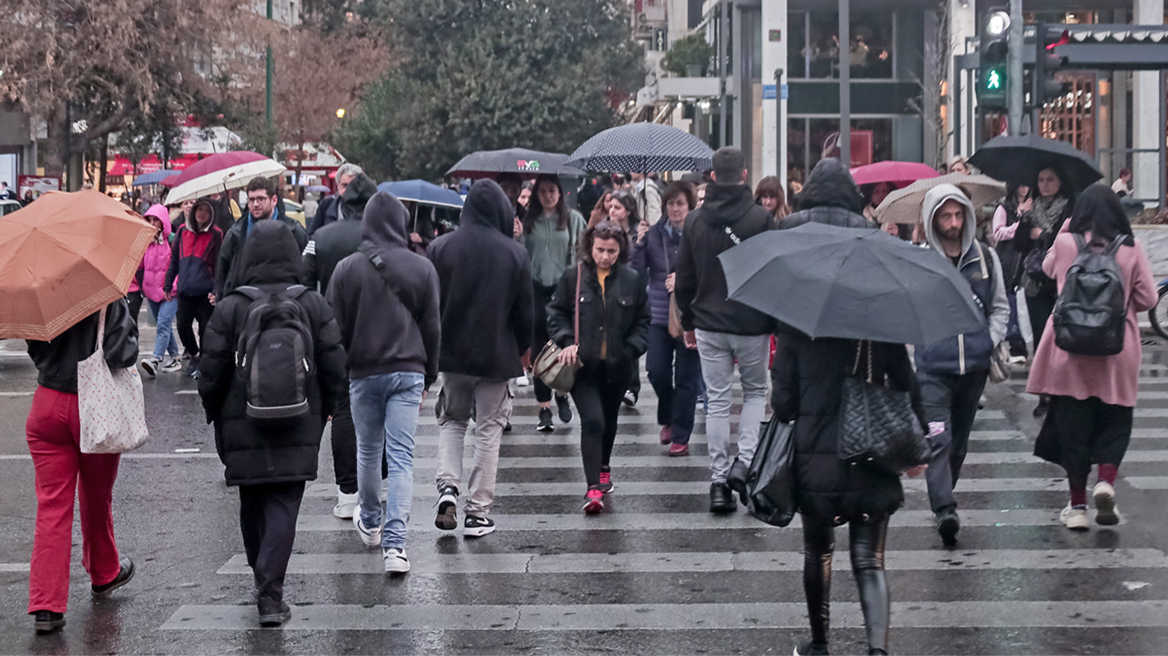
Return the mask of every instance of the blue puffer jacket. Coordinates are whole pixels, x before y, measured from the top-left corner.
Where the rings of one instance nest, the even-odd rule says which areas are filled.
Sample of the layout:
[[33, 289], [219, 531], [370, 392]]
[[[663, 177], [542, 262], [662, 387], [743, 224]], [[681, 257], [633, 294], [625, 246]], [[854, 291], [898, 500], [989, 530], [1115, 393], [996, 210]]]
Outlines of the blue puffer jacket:
[[636, 243], [630, 265], [648, 279], [648, 295], [652, 325], [668, 327], [670, 294], [666, 289], [665, 282], [668, 275], [675, 271], [678, 252], [681, 241], [681, 231], [672, 229], [667, 218], [653, 225], [646, 234], [644, 241]]

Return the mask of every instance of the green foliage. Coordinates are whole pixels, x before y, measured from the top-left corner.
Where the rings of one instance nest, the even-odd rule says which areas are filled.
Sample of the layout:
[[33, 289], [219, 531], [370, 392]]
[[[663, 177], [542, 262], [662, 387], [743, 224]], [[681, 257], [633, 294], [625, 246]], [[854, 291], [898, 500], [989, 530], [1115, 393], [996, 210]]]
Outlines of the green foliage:
[[698, 32], [675, 41], [661, 61], [661, 67], [677, 76], [687, 76], [686, 65], [700, 65], [703, 73], [709, 68], [710, 62], [714, 55], [713, 47], [706, 40], [704, 34]]
[[438, 178], [461, 156], [477, 150], [517, 147], [568, 153], [587, 138], [612, 125], [616, 117], [614, 106], [634, 93], [643, 80], [643, 51], [632, 38], [627, 5], [619, 0], [381, 0], [380, 12], [395, 47], [409, 58], [380, 84], [367, 89], [361, 105], [339, 130], [336, 145], [351, 158], [388, 177]]

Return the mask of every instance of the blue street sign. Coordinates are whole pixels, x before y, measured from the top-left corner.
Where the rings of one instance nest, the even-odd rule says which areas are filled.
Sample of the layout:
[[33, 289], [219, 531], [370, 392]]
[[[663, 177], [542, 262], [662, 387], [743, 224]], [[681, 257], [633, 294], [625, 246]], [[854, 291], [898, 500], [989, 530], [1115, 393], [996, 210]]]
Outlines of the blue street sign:
[[771, 100], [776, 99], [777, 95], [777, 89], [776, 85], [763, 85], [763, 100]]
[[789, 99], [789, 87], [787, 84], [783, 84], [781, 90], [781, 97], [784, 101]]

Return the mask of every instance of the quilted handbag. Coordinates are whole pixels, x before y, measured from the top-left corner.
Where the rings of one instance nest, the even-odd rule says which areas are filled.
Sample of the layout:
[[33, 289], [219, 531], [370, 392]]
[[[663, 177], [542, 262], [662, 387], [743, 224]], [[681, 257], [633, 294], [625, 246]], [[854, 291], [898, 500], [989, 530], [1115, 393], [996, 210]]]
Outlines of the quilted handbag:
[[138, 371], [134, 366], [125, 369], [111, 370], [104, 357], [103, 345], [106, 309], [100, 311], [96, 347], [92, 356], [79, 362], [77, 367], [80, 428], [80, 449], [83, 454], [116, 454], [131, 451], [141, 446], [147, 440], [148, 432], [145, 417], [143, 387]]
[[[566, 365], [558, 361], [559, 356], [562, 350], [550, 339], [543, 347], [533, 363], [532, 368], [533, 374], [551, 389], [565, 394], [571, 391], [574, 385], [576, 374], [580, 367], [579, 359], [574, 365]], [[579, 308], [581, 288], [582, 268], [578, 263], [574, 316], [574, 343], [579, 345]]]
[[866, 345], [868, 352], [868, 378], [849, 376], [844, 382], [837, 451], [840, 459], [856, 465], [866, 466], [895, 474], [899, 474], [928, 460], [930, 448], [919, 421], [911, 406], [909, 393], [885, 387], [883, 379], [879, 385], [872, 380], [872, 343], [858, 345], [855, 373], [859, 366], [860, 355]]

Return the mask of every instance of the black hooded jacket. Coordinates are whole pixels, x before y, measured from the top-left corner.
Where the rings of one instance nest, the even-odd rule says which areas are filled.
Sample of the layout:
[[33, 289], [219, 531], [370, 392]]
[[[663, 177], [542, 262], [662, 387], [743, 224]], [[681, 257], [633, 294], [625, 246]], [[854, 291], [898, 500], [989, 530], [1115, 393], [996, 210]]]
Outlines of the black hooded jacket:
[[[78, 394], [77, 363], [92, 356], [96, 348], [100, 312], [95, 312], [81, 320], [50, 341], [27, 340], [28, 352], [38, 371], [38, 385], [68, 394]], [[139, 346], [137, 323], [130, 313], [127, 301], [124, 296], [106, 306], [105, 330], [103, 340], [104, 358], [111, 369], [124, 369], [133, 366], [137, 359]]]
[[472, 186], [461, 213], [459, 230], [435, 240], [427, 251], [438, 275], [441, 292], [441, 344], [440, 371], [481, 377], [498, 382], [522, 375], [520, 357], [532, 344], [534, 325], [533, 291], [529, 258], [526, 249], [512, 239], [514, 207], [496, 182], [482, 179]]
[[[307, 312], [316, 370], [308, 385], [309, 414], [275, 428], [256, 423], [246, 416], [246, 384], [236, 373], [236, 346], [253, 300], [243, 294], [233, 293], [220, 300], [204, 335], [200, 360], [199, 393], [209, 422], [214, 422], [217, 451], [226, 468], [225, 474], [227, 485], [250, 485], [315, 480], [317, 471], [317, 456], [325, 422], [334, 411], [339, 395], [346, 393], [344, 359], [339, 332], [330, 307], [317, 292], [310, 290], [299, 296], [298, 301]], [[298, 283], [300, 257], [292, 232], [279, 222], [261, 221], [253, 229], [253, 235], [247, 241], [241, 263], [240, 283], [271, 293], [278, 292]]]
[[813, 169], [799, 197], [799, 210], [779, 221], [778, 229], [790, 229], [811, 222], [821, 223], [840, 227], [861, 228], [878, 228], [877, 224], [862, 216], [864, 200], [849, 171], [837, 158], [827, 158], [819, 161]]
[[427, 388], [437, 377], [439, 368], [440, 335], [439, 286], [437, 274], [431, 261], [408, 250], [406, 227], [408, 212], [397, 198], [386, 192], [378, 192], [367, 204], [363, 220], [363, 241], [357, 252], [341, 261], [333, 273], [326, 296], [336, 315], [348, 359], [349, 378], [356, 379], [389, 373], [412, 372], [425, 374]]
[[377, 192], [376, 184], [366, 174], [358, 174], [351, 182], [341, 198], [342, 208], [341, 219], [323, 226], [311, 236], [302, 258], [304, 284], [314, 290], [319, 282], [321, 293], [326, 293], [333, 272], [340, 261], [356, 252], [362, 241], [362, 220], [367, 203]]
[[755, 203], [748, 186], [710, 183], [707, 188], [704, 204], [687, 216], [677, 257], [675, 294], [684, 330], [691, 331], [697, 328], [713, 332], [741, 335], [763, 335], [773, 332], [774, 320], [764, 314], [737, 302], [729, 300], [725, 276], [717, 256], [742, 241], [775, 227], [772, 214]]

